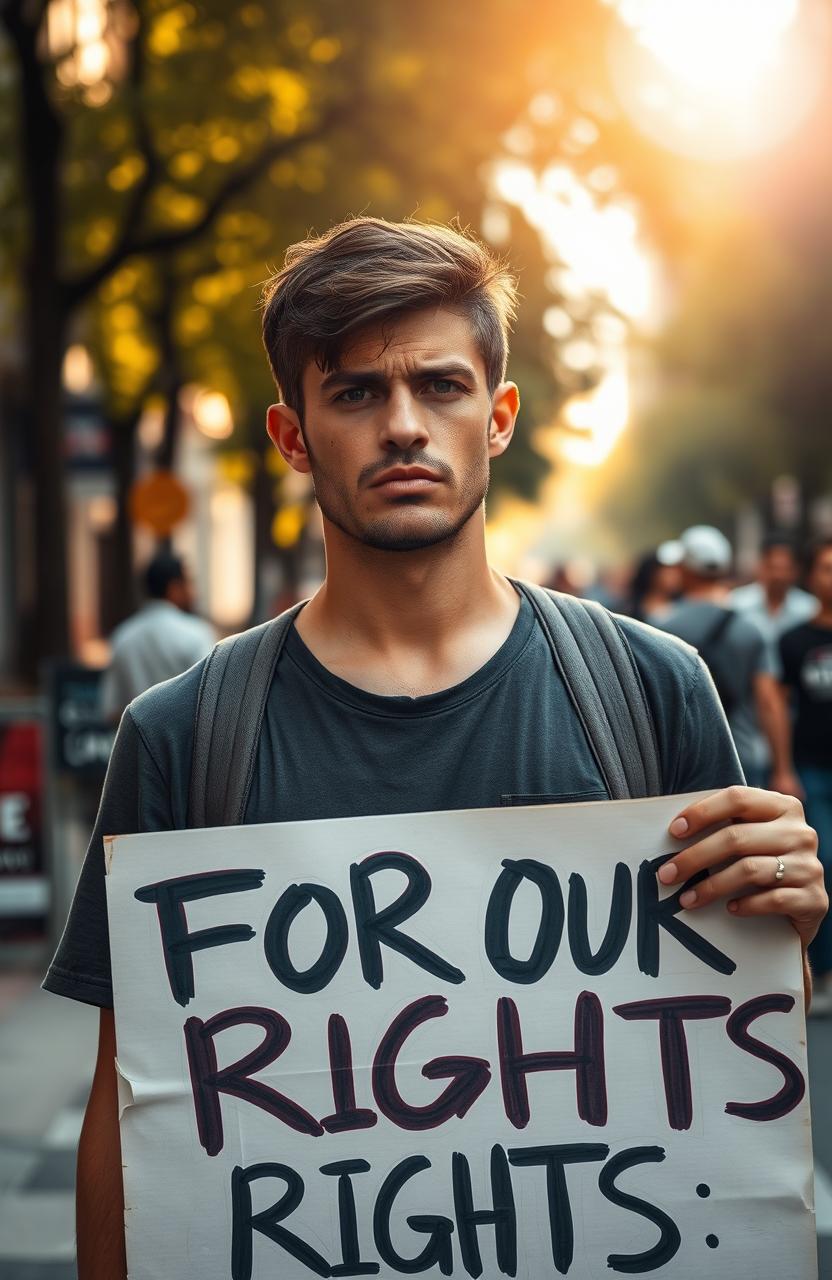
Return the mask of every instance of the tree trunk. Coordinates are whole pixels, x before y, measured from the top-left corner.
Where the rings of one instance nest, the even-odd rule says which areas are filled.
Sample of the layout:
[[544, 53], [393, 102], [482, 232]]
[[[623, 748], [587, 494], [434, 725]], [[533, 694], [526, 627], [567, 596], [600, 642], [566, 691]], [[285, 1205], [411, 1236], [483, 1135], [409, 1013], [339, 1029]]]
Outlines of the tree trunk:
[[165, 409], [162, 439], [156, 454], [156, 465], [161, 469], [174, 470], [180, 427], [180, 413], [179, 400], [182, 383], [178, 346], [174, 334], [174, 314], [177, 284], [172, 265], [171, 254], [164, 254], [159, 263], [161, 294], [158, 311], [154, 317], [158, 331], [160, 351], [160, 363], [158, 376], [159, 388], [165, 400]]
[[133, 551], [133, 528], [129, 513], [129, 495], [135, 476], [136, 434], [142, 410], [138, 409], [128, 416], [112, 422], [112, 449], [113, 467], [116, 486], [116, 518], [112, 533], [113, 543], [112, 551], [114, 572], [110, 588], [113, 598], [110, 611], [114, 622], [122, 621], [134, 611], [137, 603]]
[[67, 326], [67, 307], [60, 280], [61, 191], [59, 178], [63, 146], [63, 126], [50, 101], [36, 47], [37, 31], [18, 16], [9, 27], [19, 54], [20, 87], [18, 133], [22, 182], [26, 196], [29, 225], [22, 275], [25, 304], [25, 367], [23, 381], [23, 409], [34, 446], [33, 470], [35, 498], [34, 533], [37, 592], [34, 642], [26, 658], [30, 676], [44, 658], [67, 654], [69, 645], [65, 494], [61, 378]]

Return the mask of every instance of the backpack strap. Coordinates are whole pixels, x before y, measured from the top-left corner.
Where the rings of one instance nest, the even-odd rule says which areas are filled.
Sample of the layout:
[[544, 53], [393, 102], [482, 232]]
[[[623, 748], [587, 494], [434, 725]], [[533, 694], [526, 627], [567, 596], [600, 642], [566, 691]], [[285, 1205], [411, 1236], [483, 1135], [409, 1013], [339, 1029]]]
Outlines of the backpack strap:
[[195, 717], [189, 794], [188, 825], [195, 828], [242, 824], [252, 780], [257, 747], [267, 698], [277, 661], [295, 617], [303, 606], [303, 601], [270, 621], [220, 641], [208, 656], [202, 674]]
[[641, 677], [625, 635], [613, 616], [599, 604], [518, 581], [514, 584], [529, 600], [546, 637], [557, 669], [564, 680], [611, 799], [662, 795], [661, 767], [655, 728]]

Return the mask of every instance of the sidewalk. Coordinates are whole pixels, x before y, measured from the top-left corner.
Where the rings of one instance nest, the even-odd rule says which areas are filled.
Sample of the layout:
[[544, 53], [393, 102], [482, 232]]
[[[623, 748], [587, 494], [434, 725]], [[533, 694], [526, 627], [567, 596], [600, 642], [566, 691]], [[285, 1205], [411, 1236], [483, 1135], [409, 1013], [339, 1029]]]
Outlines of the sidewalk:
[[0, 1280], [75, 1280], [74, 1211], [75, 1151], [94, 1065], [98, 1025], [97, 1010], [41, 992], [38, 974], [0, 973]]

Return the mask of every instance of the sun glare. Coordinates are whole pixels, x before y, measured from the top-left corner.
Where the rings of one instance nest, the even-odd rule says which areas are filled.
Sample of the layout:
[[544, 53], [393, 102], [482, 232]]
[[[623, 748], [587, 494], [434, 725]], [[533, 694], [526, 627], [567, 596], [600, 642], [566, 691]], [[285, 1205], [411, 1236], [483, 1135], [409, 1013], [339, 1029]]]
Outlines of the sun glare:
[[606, 372], [596, 388], [585, 396], [573, 398], [565, 408], [563, 416], [568, 430], [559, 441], [562, 457], [586, 466], [598, 466], [606, 459], [619, 436], [627, 425], [630, 413], [630, 389], [626, 361], [622, 360]]
[[[628, 345], [630, 321], [644, 325], [655, 319], [658, 306], [658, 273], [655, 260], [644, 245], [638, 210], [627, 198], [600, 197], [570, 166], [556, 161], [539, 173], [517, 158], [504, 158], [494, 168], [491, 193], [499, 202], [519, 208], [540, 236], [546, 255], [552, 264], [546, 276], [554, 293], [564, 300], [546, 309], [543, 321], [545, 331], [558, 343], [558, 360], [575, 374], [598, 368], [601, 377], [594, 391], [568, 399], [562, 415], [567, 430], [553, 433], [558, 458], [590, 467], [602, 464], [628, 421], [630, 405]], [[603, 304], [589, 334], [576, 337], [570, 310]], [[483, 224], [499, 229], [498, 205], [491, 207]]]
[[623, 0], [619, 7], [622, 18], [635, 32], [639, 41], [680, 81], [701, 92], [714, 92], [736, 98], [746, 95], [756, 82], [776, 65], [782, 53], [782, 38], [795, 21], [799, 8], [798, 0], [687, 0]]
[[623, 25], [609, 52], [617, 87], [625, 107], [642, 130], [671, 149], [719, 162], [765, 150], [792, 132], [809, 111], [820, 87], [828, 44], [829, 12], [822, 0], [607, 0], [618, 12]]
[[644, 318], [652, 306], [653, 266], [641, 244], [637, 213], [625, 199], [600, 201], [575, 172], [563, 163], [553, 163], [539, 175], [521, 161], [505, 160], [497, 164], [493, 177], [493, 191], [503, 202], [521, 208], [528, 222], [540, 233], [551, 260], [559, 265], [554, 270], [559, 291], [573, 299], [599, 294], [605, 297], [613, 309], [630, 318]]

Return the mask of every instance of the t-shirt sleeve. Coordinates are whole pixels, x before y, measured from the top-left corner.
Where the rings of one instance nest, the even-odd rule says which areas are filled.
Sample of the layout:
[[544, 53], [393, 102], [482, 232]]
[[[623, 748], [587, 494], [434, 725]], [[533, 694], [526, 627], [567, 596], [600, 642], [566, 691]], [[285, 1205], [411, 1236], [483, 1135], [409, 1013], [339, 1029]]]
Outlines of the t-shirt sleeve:
[[743, 773], [721, 702], [710, 674], [704, 662], [697, 657], [692, 667], [686, 692], [680, 744], [676, 762], [676, 772], [670, 788], [671, 793], [677, 794], [706, 789], [719, 789], [745, 781]]
[[111, 1007], [113, 1002], [105, 885], [104, 836], [126, 834], [148, 829], [164, 829], [173, 825], [169, 814], [168, 790], [129, 709], [123, 715], [115, 741], [106, 776], [99, 810], [62, 938], [43, 982], [45, 990], [98, 1006]]

